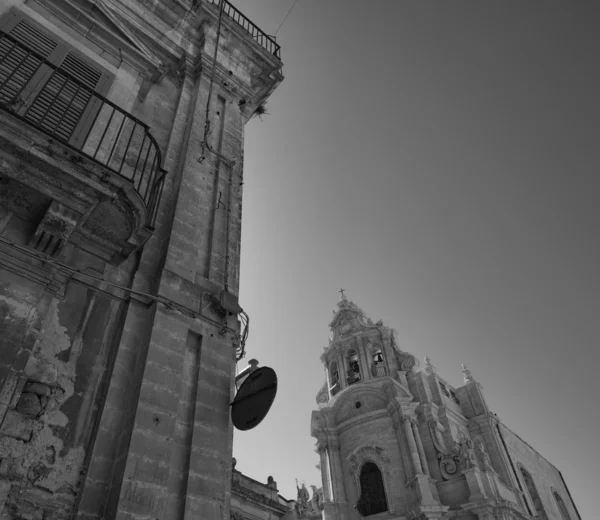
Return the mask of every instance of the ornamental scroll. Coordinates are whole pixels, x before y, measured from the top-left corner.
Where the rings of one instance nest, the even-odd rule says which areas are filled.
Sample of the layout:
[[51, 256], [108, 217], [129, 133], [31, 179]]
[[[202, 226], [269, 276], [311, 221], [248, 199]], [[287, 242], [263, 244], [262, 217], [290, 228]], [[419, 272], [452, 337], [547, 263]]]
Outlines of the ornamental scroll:
[[437, 452], [437, 457], [439, 461], [439, 466], [440, 472], [444, 480], [449, 480], [461, 476], [464, 470], [477, 466], [473, 442], [469, 439], [461, 432], [459, 436], [459, 442], [455, 442], [449, 450], [440, 440], [439, 434], [436, 421], [434, 420], [428, 422], [434, 446]]

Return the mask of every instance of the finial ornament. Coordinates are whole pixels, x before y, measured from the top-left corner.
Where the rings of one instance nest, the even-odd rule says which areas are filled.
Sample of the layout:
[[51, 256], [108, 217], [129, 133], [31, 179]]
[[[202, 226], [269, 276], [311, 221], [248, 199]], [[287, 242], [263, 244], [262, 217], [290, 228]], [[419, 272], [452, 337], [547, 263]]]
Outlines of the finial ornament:
[[470, 371], [465, 364], [462, 364], [462, 371], [464, 378], [464, 382], [467, 383], [471, 383], [475, 382], [475, 381]]
[[427, 374], [432, 374], [435, 372], [435, 368], [431, 363], [431, 361], [429, 357], [427, 356], [425, 356], [424, 361], [425, 364], [424, 369]]
[[341, 296], [340, 300], [342, 301], [346, 301], [347, 299], [344, 293], [345, 289], [341, 288], [339, 292], [340, 292]]

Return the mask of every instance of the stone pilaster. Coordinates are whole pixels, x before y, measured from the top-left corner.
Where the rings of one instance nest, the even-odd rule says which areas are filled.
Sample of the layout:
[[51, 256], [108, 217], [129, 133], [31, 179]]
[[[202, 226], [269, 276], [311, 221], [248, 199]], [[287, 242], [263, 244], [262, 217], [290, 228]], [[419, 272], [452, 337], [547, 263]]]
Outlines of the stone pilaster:
[[413, 420], [411, 424], [419, 456], [423, 470], [426, 475], [430, 476], [429, 468], [421, 438], [418, 428], [417, 421]]
[[416, 474], [419, 475], [423, 474], [423, 470], [420, 459], [417, 446], [413, 433], [411, 421], [410, 417], [406, 415], [402, 417], [404, 428], [404, 432], [407, 439], [411, 458]]
[[319, 443], [317, 450], [319, 454], [320, 458], [320, 467], [323, 493], [323, 497], [325, 502], [331, 502], [331, 495], [330, 488], [331, 484], [329, 476], [329, 467], [328, 446]]

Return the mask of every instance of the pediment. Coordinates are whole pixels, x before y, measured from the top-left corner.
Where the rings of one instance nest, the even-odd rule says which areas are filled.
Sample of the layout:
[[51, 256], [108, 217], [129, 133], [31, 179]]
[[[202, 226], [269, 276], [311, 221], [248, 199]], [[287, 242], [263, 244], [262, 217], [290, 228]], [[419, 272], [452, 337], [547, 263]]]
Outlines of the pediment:
[[105, 18], [105, 24], [109, 27], [112, 23], [113, 32], [120, 33], [121, 37], [126, 40], [141, 54], [148, 60], [152, 62], [158, 67], [162, 65], [160, 58], [145, 44], [143, 40], [147, 36], [138, 36], [136, 28], [133, 27], [132, 23], [125, 18], [113, 8], [111, 4], [102, 0], [96, 0], [95, 4]]
[[125, 59], [137, 68], [141, 65], [144, 70], [156, 71], [164, 69], [164, 57], [159, 56], [155, 43], [151, 40], [152, 34], [146, 34], [141, 27], [136, 27], [134, 21], [118, 10], [118, 6], [106, 0], [63, 0], [58, 2], [54, 0], [36, 0], [30, 5], [42, 15], [49, 11], [72, 29], [82, 35], [92, 43], [99, 46], [113, 57], [117, 62]]
[[333, 333], [333, 340], [337, 339], [362, 331], [369, 329], [376, 328], [376, 326], [368, 316], [357, 306], [353, 302], [343, 299], [338, 304], [338, 310], [335, 314], [329, 326]]

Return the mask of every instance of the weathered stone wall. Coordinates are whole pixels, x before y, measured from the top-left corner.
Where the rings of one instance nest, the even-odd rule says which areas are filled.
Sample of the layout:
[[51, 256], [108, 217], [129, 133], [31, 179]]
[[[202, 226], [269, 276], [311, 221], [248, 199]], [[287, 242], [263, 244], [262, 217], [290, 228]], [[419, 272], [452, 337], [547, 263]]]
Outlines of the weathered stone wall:
[[[143, 248], [115, 256], [106, 237], [125, 235], [144, 219], [135, 213], [123, 228], [107, 219], [98, 223], [106, 232], [101, 239], [81, 232], [83, 219], [103, 203], [108, 209], [128, 200], [130, 187], [103, 167], [78, 157], [78, 167], [54, 160], [52, 175], [40, 161], [17, 149], [33, 149], [27, 125], [2, 112], [11, 128], [0, 135], [7, 143], [17, 134], [16, 146], [4, 146], [0, 158], [0, 504], [0, 518], [54, 519], [79, 518], [230, 518], [232, 426], [229, 415], [239, 324], [235, 315], [226, 315], [215, 300], [223, 289], [236, 296], [239, 285], [243, 142], [243, 126], [254, 110], [281, 80], [281, 62], [251, 39], [232, 19], [223, 20], [216, 68], [213, 75], [212, 57], [216, 41], [217, 7], [206, 2], [176, 2], [12, 0], [0, 5], [0, 16], [15, 8], [43, 26], [50, 35], [75, 49], [112, 77], [106, 98], [147, 124], [161, 151], [164, 169], [168, 171], [153, 233], [142, 229], [133, 249], [150, 235]], [[57, 197], [66, 209], [81, 214], [51, 262], [38, 257], [32, 240]], [[203, 145], [208, 96], [211, 131]]]
[[515, 467], [522, 489], [528, 497], [528, 501], [531, 507], [532, 503], [525, 483], [521, 475], [521, 466], [529, 473], [533, 479], [535, 487], [543, 503], [543, 507], [548, 520], [563, 520], [553, 493], [557, 492], [565, 504], [572, 520], [577, 520], [579, 516], [574, 508], [567, 490], [560, 474], [559, 470], [537, 452], [516, 434], [500, 423], [500, 430], [509, 455]]

